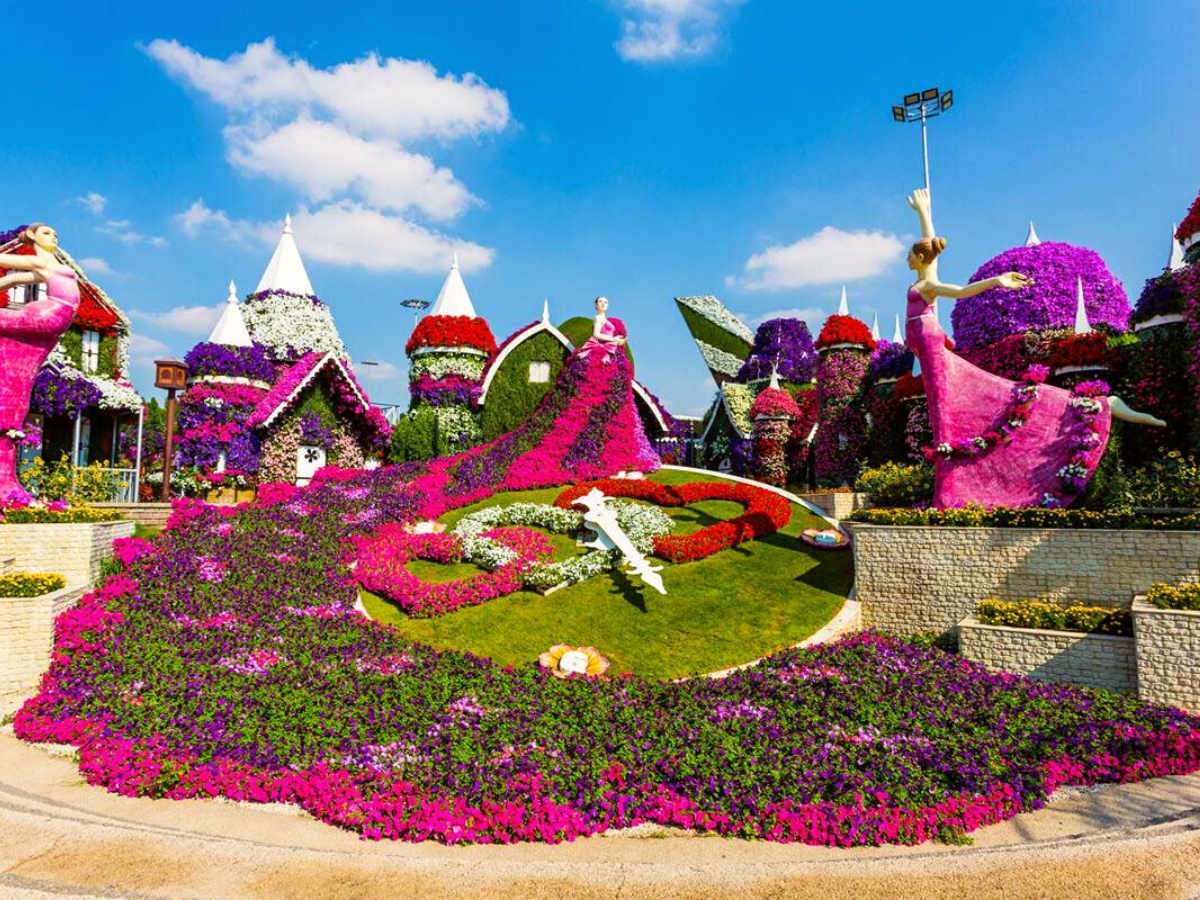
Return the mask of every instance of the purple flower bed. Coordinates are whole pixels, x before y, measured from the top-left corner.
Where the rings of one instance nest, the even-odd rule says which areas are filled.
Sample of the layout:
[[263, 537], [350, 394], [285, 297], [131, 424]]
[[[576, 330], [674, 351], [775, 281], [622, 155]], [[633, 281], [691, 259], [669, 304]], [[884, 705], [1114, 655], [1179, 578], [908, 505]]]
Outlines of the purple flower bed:
[[90, 407], [98, 405], [103, 396], [99, 388], [80, 375], [66, 375], [55, 366], [43, 366], [35, 377], [31, 393], [30, 409], [49, 417], [74, 417], [80, 412]]
[[885, 340], [880, 340], [875, 351], [871, 354], [869, 366], [870, 377], [874, 380], [899, 378], [903, 374], [911, 374], [915, 359], [914, 353], [902, 343], [897, 343]]
[[432, 406], [469, 405], [477, 402], [481, 391], [481, 385], [476, 381], [457, 374], [452, 374], [436, 379], [428, 373], [421, 373], [410, 385], [410, 393], [414, 402], [420, 402]]
[[766, 321], [758, 327], [750, 354], [742, 365], [735, 380], [742, 383], [760, 379], [769, 379], [776, 367], [781, 379], [795, 383], [804, 383], [812, 380], [817, 358], [811, 335], [805, 323], [797, 319], [780, 318]]
[[1012, 334], [1035, 330], [1073, 326], [1077, 301], [1077, 277], [1081, 277], [1089, 320], [1093, 326], [1104, 324], [1119, 332], [1125, 332], [1131, 312], [1127, 296], [1120, 282], [1112, 275], [1099, 255], [1092, 250], [1063, 243], [1044, 242], [1039, 245], [1013, 248], [988, 261], [970, 277], [971, 282], [987, 279], [1009, 271], [1021, 272], [1033, 278], [1034, 284], [1017, 290], [993, 288], [955, 303], [951, 315], [955, 341], [965, 347], [991, 343]]
[[366, 473], [334, 472], [305, 489], [263, 487], [264, 506], [223, 509], [185, 500], [151, 552], [142, 543], [121, 545], [120, 557], [129, 567], [57, 619], [54, 660], [39, 695], [21, 708], [13, 727], [24, 740], [74, 743], [85, 779], [123, 795], [177, 798], [221, 795], [237, 800], [292, 802], [321, 819], [371, 837], [460, 843], [564, 840], [648, 821], [739, 836], [834, 846], [915, 842], [957, 835], [1041, 806], [1056, 787], [1191, 772], [1200, 768], [1200, 719], [1119, 696], [992, 673], [959, 658], [867, 632], [835, 644], [785, 652], [725, 679], [659, 683], [638, 679], [554, 679], [535, 666], [501, 669], [478, 657], [415, 645], [353, 612], [354, 585], [348, 569], [358, 523], [409, 522], [428, 511], [432, 497], [412, 482], [426, 467], [412, 465]]
[[269, 382], [274, 381], [276, 370], [268, 357], [266, 348], [257, 342], [247, 347], [233, 347], [207, 342], [201, 342], [193, 347], [187, 354], [184, 361], [188, 367], [190, 377], [217, 376], [238, 377]]

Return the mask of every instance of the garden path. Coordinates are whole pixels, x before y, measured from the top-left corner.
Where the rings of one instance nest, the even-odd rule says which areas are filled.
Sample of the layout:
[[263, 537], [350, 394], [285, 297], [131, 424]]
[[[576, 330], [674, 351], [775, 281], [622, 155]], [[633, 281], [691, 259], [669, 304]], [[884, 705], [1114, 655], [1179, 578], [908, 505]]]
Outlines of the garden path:
[[971, 848], [936, 845], [839, 850], [674, 834], [655, 827], [553, 847], [542, 845], [448, 847], [432, 844], [371, 843], [318, 822], [293, 807], [212, 801], [162, 801], [122, 798], [83, 784], [67, 750], [22, 744], [6, 726], [0, 740], [0, 898], [309, 898], [482, 897], [728, 898], [807, 897], [856, 900], [877, 896], [930, 899], [1054, 897], [1200, 899], [1200, 774], [1058, 794], [1047, 808], [977, 832]]

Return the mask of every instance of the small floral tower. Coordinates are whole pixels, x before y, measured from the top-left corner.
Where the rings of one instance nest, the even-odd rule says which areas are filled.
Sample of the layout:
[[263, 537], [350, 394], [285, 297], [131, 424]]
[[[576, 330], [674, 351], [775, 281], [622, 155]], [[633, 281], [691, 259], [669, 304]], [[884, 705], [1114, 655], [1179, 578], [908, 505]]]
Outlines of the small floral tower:
[[1186, 262], [1193, 265], [1200, 264], [1200, 194], [1198, 194], [1183, 222], [1175, 232], [1175, 237], [1179, 244]]
[[488, 361], [497, 351], [496, 342], [485, 320], [477, 316], [461, 274], [456, 253], [451, 268], [432, 309], [418, 324], [406, 345], [409, 360], [410, 409], [397, 423], [392, 446], [392, 460], [397, 461], [425, 459], [461, 451], [479, 443], [482, 438], [477, 411], [483, 374]]
[[781, 388], [775, 372], [768, 387], [761, 391], [750, 408], [750, 415], [753, 421], [754, 445], [753, 470], [755, 478], [764, 483], [779, 487], [786, 487], [789, 472], [788, 447], [793, 422], [801, 416], [800, 408], [791, 394]]
[[870, 366], [870, 357], [877, 345], [867, 325], [849, 314], [846, 292], [843, 288], [839, 312], [828, 318], [816, 342], [819, 358], [816, 369], [817, 392], [820, 409], [814, 450], [816, 478], [819, 484], [837, 486], [851, 483], [857, 474], [866, 428], [866, 416], [863, 402]]

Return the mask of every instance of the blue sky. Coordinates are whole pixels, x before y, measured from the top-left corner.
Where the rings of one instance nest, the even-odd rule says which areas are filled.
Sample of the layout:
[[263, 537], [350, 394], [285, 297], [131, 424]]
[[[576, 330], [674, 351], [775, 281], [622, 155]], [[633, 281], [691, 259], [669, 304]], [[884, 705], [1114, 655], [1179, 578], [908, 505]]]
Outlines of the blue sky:
[[1145, 278], [1162, 271], [1170, 233], [1200, 189], [1200, 61], [1193, 1], [960, 4], [801, 3], [772, 0], [602, 0], [423, 3], [354, 3], [254, 2], [232, 16], [198, 4], [56, 4], [54, 20], [28, 32], [7, 104], [5, 221], [50, 220], [65, 246], [134, 319], [134, 382], [148, 396], [153, 357], [182, 353], [207, 334], [232, 278], [243, 294], [256, 286], [288, 212], [317, 293], [329, 304], [354, 360], [380, 360], [367, 385], [377, 401], [405, 403], [403, 346], [413, 322], [400, 299], [435, 296], [456, 249], [477, 309], [499, 338], [535, 318], [548, 296], [554, 320], [590, 313], [590, 300], [602, 292], [630, 328], [640, 378], [677, 413], [700, 413], [713, 388], [671, 300], [679, 294], [713, 293], [752, 324], [780, 310], [800, 310], [815, 332], [847, 286], [852, 313], [869, 322], [876, 310], [888, 335], [908, 282], [902, 251], [916, 227], [903, 195], [922, 182], [919, 127], [892, 123], [889, 107], [905, 93], [934, 85], [955, 91], [956, 107], [929, 128], [936, 228], [950, 241], [942, 277], [961, 281], [991, 256], [1023, 241], [1030, 218], [1044, 240], [1063, 240], [1097, 249], [1135, 300]]

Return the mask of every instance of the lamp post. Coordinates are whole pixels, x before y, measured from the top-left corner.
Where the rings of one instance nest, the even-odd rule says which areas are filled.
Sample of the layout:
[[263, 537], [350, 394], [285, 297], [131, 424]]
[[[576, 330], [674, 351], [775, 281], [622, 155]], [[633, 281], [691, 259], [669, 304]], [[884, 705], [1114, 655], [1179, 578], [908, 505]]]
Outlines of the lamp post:
[[167, 390], [165, 447], [164, 451], [164, 469], [161, 499], [166, 503], [170, 498], [170, 482], [173, 459], [174, 430], [177, 407], [176, 390], [185, 388], [188, 369], [184, 363], [173, 359], [155, 360], [156, 369], [155, 388]]
[[428, 308], [431, 305], [429, 301], [417, 298], [409, 298], [401, 301], [400, 305], [405, 308], [412, 309], [414, 317], [414, 331], [417, 324], [418, 318], [421, 311]]
[[939, 115], [952, 107], [954, 101], [952, 89], [941, 94], [936, 86], [916, 93], [905, 95], [901, 105], [892, 107], [893, 120], [899, 123], [920, 122], [921, 126], [924, 173], [924, 186], [927, 192], [930, 187], [927, 133], [927, 123], [928, 119]]

